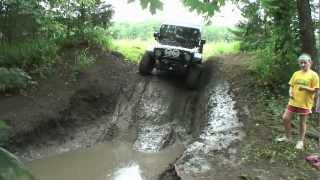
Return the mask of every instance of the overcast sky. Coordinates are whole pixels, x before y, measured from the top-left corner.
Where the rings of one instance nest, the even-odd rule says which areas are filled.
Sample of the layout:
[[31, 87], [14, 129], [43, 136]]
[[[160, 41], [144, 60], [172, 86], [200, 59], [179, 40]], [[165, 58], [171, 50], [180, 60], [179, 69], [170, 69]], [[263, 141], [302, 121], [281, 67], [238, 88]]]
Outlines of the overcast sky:
[[[202, 23], [203, 21], [201, 16], [196, 13], [192, 13], [187, 10], [179, 0], [163, 0], [164, 4], [162, 11], [157, 11], [156, 15], [152, 15], [148, 10], [149, 9], [142, 10], [138, 0], [133, 3], [127, 3], [128, 0], [104, 0], [108, 3], [110, 3], [113, 5], [115, 12], [113, 19], [113, 21], [120, 22], [134, 22], [147, 20], [154, 19], [162, 21], [165, 21], [173, 18], [177, 20], [190, 20], [196, 23]], [[234, 6], [230, 4], [228, 4], [219, 11], [212, 19], [212, 23], [215, 25], [228, 26], [232, 26], [239, 22], [242, 19], [240, 11]]]

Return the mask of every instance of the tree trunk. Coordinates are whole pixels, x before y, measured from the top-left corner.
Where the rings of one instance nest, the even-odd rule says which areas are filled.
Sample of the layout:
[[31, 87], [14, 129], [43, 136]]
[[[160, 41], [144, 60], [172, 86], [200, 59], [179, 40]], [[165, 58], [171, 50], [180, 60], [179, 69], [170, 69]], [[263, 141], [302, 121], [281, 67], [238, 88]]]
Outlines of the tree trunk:
[[318, 72], [319, 68], [319, 63], [317, 57], [317, 53], [315, 45], [315, 41], [314, 28], [311, 15], [311, 11], [310, 4], [309, 0], [297, 0], [298, 15], [299, 19], [300, 35], [301, 48], [302, 52], [310, 54], [314, 62], [314, 67]]

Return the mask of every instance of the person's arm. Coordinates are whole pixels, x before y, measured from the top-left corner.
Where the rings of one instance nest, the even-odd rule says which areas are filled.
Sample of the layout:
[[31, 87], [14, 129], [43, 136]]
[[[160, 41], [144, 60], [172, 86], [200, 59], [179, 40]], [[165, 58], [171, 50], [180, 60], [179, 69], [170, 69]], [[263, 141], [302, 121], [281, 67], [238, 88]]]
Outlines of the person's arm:
[[319, 79], [318, 75], [316, 75], [312, 78], [311, 87], [307, 86], [299, 86], [299, 90], [303, 90], [313, 93], [318, 91], [319, 87]]
[[290, 86], [289, 89], [289, 97], [293, 99], [292, 86]]
[[299, 90], [304, 90], [310, 92], [316, 92], [318, 88], [309, 87], [305, 86], [299, 86]]

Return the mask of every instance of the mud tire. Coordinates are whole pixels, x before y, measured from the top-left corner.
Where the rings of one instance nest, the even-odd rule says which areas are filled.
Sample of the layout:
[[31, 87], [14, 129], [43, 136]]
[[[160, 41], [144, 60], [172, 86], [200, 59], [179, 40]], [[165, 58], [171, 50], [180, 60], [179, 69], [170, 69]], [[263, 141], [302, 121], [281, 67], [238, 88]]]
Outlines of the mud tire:
[[201, 67], [198, 65], [194, 65], [189, 68], [188, 73], [186, 79], [186, 84], [189, 89], [196, 89], [198, 87], [201, 74]]
[[139, 71], [141, 75], [147, 75], [151, 74], [152, 71], [154, 67], [154, 60], [150, 54], [149, 53], [145, 53], [142, 58], [139, 64]]

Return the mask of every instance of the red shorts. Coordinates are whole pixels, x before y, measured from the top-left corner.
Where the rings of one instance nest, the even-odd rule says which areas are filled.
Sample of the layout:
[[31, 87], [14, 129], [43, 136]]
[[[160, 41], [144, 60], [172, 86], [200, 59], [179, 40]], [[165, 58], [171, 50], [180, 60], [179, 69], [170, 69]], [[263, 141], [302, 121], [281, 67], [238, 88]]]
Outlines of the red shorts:
[[289, 105], [288, 104], [287, 109], [288, 111], [299, 114], [303, 115], [307, 115], [311, 113], [311, 110], [303, 108], [293, 106]]

